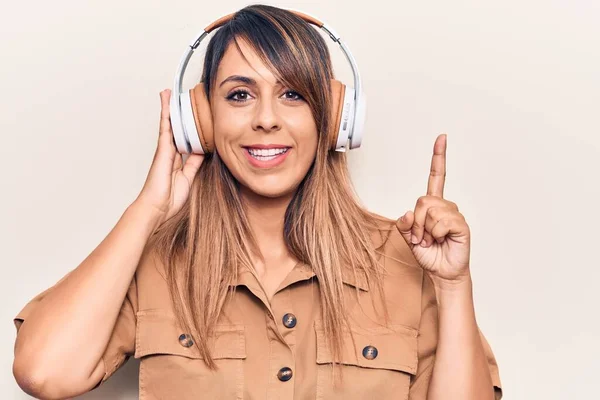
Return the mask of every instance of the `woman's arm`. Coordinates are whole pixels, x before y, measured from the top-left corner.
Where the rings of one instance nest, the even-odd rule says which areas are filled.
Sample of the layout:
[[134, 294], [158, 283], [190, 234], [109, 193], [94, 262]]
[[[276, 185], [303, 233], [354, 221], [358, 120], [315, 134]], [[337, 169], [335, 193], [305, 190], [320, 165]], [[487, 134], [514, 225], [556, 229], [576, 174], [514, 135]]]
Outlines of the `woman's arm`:
[[40, 398], [62, 398], [75, 396], [91, 389], [104, 376], [104, 368], [101, 358], [109, 340], [123, 302], [148, 239], [156, 224], [156, 218], [152, 209], [134, 204], [127, 209], [111, 232], [81, 264], [55, 285], [31, 312], [18, 329], [13, 367], [13, 373], [19, 386], [27, 393]]
[[495, 395], [487, 360], [480, 337], [475, 315], [472, 291], [472, 281], [470, 277], [461, 284], [449, 284], [432, 277], [435, 287], [438, 306], [439, 328], [439, 336], [434, 367], [427, 396], [428, 400], [465, 400], [469, 399], [486, 400], [494, 400]]
[[53, 287], [40, 301], [18, 329], [13, 372], [20, 387], [25, 391], [37, 397], [52, 398], [72, 397], [93, 388], [105, 374], [102, 356], [107, 347], [135, 272], [151, 235], [162, 223], [180, 210], [188, 197], [193, 179], [204, 159], [203, 155], [191, 154], [183, 164], [183, 156], [176, 151], [170, 121], [169, 102], [171, 90], [167, 89], [160, 92], [161, 108], [158, 144], [151, 167], [141, 192], [133, 203], [129, 206], [113, 229], [91, 254], [74, 270]]

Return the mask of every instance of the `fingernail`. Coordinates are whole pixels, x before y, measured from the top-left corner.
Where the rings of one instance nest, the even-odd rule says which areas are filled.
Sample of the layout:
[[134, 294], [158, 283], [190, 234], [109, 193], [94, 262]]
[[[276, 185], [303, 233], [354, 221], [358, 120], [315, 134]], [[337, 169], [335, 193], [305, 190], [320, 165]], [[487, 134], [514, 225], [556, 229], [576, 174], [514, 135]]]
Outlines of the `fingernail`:
[[418, 242], [418, 238], [417, 236], [413, 234], [411, 238], [411, 242], [414, 244], [417, 244]]
[[421, 247], [425, 247], [426, 245], [426, 241], [427, 240], [423, 239], [420, 244]]

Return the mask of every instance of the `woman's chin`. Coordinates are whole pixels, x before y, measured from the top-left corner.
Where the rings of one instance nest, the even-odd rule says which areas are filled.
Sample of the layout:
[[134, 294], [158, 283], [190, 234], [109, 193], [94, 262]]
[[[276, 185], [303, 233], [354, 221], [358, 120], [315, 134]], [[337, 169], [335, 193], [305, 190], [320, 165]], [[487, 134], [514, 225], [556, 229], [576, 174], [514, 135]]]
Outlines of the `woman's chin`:
[[278, 182], [271, 179], [266, 182], [253, 182], [249, 185], [245, 185], [247, 190], [259, 196], [273, 199], [291, 195], [296, 189], [298, 185], [284, 184], [280, 181]]
[[259, 196], [272, 199], [280, 198], [285, 196], [289, 196], [294, 190], [289, 188], [283, 188], [275, 187], [269, 188], [261, 187], [259, 188], [250, 188], [250, 190]]

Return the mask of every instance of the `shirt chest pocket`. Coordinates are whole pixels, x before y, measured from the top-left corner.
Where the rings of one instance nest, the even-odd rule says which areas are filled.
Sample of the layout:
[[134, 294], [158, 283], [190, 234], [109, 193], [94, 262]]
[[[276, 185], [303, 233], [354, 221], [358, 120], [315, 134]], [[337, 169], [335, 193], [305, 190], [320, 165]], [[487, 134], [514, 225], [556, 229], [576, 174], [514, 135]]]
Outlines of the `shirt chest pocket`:
[[137, 313], [135, 358], [140, 358], [139, 389], [141, 399], [197, 399], [201, 393], [204, 398], [219, 399], [239, 399], [243, 398], [244, 368], [243, 363], [246, 357], [246, 348], [244, 326], [232, 324], [216, 326], [213, 336], [209, 338], [208, 343], [212, 351], [212, 355], [218, 369], [210, 370], [193, 344], [191, 337], [181, 330], [176, 323], [175, 317], [161, 310], [144, 310]]
[[316, 360], [317, 366], [317, 399], [391, 399], [404, 400], [408, 399], [411, 377], [416, 374], [418, 361], [417, 350], [417, 340], [418, 330], [407, 326], [397, 325], [389, 328], [379, 327], [364, 329], [353, 327], [351, 332], [344, 332], [343, 337], [341, 360], [341, 367], [343, 381], [335, 386], [332, 377], [333, 354], [330, 350], [324, 330], [320, 321], [316, 321], [315, 326], [317, 350]]

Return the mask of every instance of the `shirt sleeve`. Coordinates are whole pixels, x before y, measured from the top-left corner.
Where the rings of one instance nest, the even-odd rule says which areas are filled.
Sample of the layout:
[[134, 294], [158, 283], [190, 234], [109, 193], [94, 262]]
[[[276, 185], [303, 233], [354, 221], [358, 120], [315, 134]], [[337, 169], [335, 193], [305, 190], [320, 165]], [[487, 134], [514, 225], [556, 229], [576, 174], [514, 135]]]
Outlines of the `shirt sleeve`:
[[[137, 288], [135, 275], [131, 282], [117, 318], [114, 328], [106, 348], [101, 358], [104, 365], [105, 373], [102, 379], [92, 390], [98, 387], [120, 368], [134, 353], [135, 349], [136, 316], [137, 308]], [[13, 320], [18, 333], [22, 323], [29, 315], [57, 285], [65, 279], [72, 271], [51, 287], [38, 294], [28, 302]]]
[[[433, 369], [438, 340], [438, 309], [433, 282], [427, 273], [424, 272], [422, 298], [422, 312], [419, 331], [418, 342], [418, 366], [416, 374], [411, 381], [409, 400], [426, 400], [428, 389]], [[495, 400], [500, 400], [503, 394], [500, 379], [498, 365], [492, 350], [488, 342], [480, 329], [479, 333], [486, 356], [495, 392]]]

